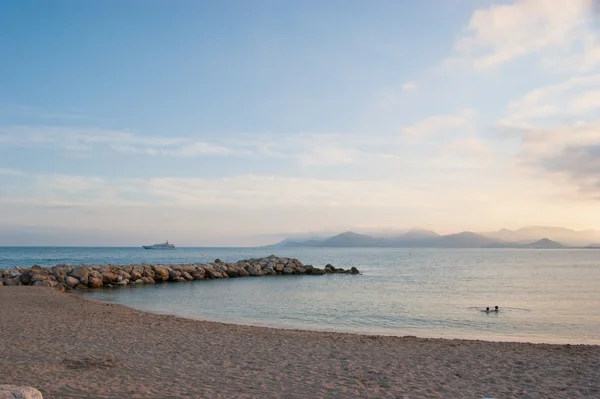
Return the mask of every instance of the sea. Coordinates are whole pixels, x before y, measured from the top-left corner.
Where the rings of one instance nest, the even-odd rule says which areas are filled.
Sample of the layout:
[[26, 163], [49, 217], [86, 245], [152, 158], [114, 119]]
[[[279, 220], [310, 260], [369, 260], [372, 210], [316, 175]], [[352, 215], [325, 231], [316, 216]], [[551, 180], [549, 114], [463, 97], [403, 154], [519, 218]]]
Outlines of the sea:
[[[296, 258], [307, 264], [322, 267], [328, 263], [344, 268], [357, 267], [362, 275], [290, 276], [212, 280], [97, 290], [78, 293], [89, 299], [128, 306], [139, 310], [188, 318], [257, 326], [380, 335], [407, 336], [570, 344], [600, 344], [600, 250], [568, 249], [439, 249], [353, 248], [179, 248], [175, 250], [153, 251], [140, 248], [28, 247], [0, 247], [0, 269], [21, 266], [66, 264], [205, 263], [219, 258], [226, 262], [272, 255]], [[499, 312], [485, 313], [485, 308], [499, 306]]]

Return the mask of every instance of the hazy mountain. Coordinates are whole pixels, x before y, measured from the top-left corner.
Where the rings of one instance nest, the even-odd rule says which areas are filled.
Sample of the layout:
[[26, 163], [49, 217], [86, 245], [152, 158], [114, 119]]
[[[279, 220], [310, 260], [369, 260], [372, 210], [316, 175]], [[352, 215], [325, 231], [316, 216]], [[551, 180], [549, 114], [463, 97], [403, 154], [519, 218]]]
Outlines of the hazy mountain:
[[441, 236], [437, 233], [431, 230], [417, 228], [413, 228], [406, 232], [403, 236], [403, 237], [408, 238], [425, 238], [437, 237]]
[[482, 248], [497, 242], [495, 240], [470, 232], [466, 232], [455, 234], [441, 236], [434, 232], [425, 230], [412, 230], [396, 238], [377, 237], [351, 232], [342, 233], [324, 240], [288, 241], [283, 241], [277, 245], [287, 247], [430, 247], [453, 248]]
[[527, 245], [523, 245], [523, 247], [527, 248], [544, 249], [554, 249], [567, 248], [566, 246], [556, 241], [551, 240], [547, 238], [544, 238], [537, 241]]
[[[546, 227], [532, 226], [514, 230], [503, 229], [496, 232], [480, 234], [468, 231], [454, 234], [442, 235], [430, 230], [425, 229], [413, 228], [405, 232], [392, 237], [383, 237], [356, 233], [350, 231], [326, 238], [313, 238], [306, 240], [285, 240], [275, 245], [281, 247], [382, 247], [419, 248], [537, 248], [542, 249], [576, 247], [592, 247], [593, 240], [581, 244], [584, 237], [593, 238], [594, 231], [578, 231], [557, 227]], [[538, 236], [539, 233], [550, 233], [555, 237], [569, 237], [571, 240], [561, 240], [546, 236]]]
[[579, 231], [560, 227], [528, 226], [515, 230], [502, 229], [494, 232], [480, 233], [486, 237], [508, 242], [522, 243], [522, 244], [545, 238], [570, 245], [577, 246], [587, 245], [600, 241], [600, 232], [592, 230]]
[[498, 242], [499, 241], [471, 232], [462, 232], [460, 233], [441, 236], [437, 240], [437, 247], [454, 248], [483, 248], [488, 247]]

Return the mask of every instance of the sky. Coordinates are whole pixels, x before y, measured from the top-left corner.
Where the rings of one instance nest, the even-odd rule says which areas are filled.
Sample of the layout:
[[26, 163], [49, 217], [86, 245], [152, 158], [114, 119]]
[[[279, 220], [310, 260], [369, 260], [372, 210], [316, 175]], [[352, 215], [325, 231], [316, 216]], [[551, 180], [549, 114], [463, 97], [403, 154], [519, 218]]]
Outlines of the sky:
[[308, 1], [77, 0], [5, 0], [0, 3], [0, 245], [142, 245], [168, 240], [181, 245], [263, 245], [297, 234], [426, 227], [440, 232], [485, 231], [529, 225], [558, 225], [576, 229], [600, 229], [600, 5], [592, 0], [538, 0]]

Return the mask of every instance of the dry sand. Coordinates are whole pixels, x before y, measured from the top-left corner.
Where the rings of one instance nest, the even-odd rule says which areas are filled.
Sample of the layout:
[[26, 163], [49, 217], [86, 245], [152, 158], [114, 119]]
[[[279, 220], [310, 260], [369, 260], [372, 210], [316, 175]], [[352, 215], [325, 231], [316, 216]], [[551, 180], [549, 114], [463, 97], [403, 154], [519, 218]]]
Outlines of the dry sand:
[[0, 384], [30, 385], [40, 390], [48, 398], [331, 398], [355, 397], [392, 398], [600, 398], [600, 346], [575, 346], [454, 340], [363, 336], [347, 334], [283, 330], [205, 322], [151, 314], [115, 305], [106, 305], [44, 287], [0, 287]]

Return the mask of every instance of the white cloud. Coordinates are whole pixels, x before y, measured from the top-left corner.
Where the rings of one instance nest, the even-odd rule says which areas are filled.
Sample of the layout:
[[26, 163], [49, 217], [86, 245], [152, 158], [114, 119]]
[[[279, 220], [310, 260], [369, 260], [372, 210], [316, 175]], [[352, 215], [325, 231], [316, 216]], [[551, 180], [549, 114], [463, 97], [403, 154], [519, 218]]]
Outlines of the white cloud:
[[417, 137], [425, 136], [437, 133], [449, 129], [467, 125], [471, 120], [473, 112], [472, 110], [463, 110], [455, 114], [437, 115], [429, 117], [422, 121], [412, 125], [403, 128], [403, 132], [408, 136]]
[[[493, 68], [530, 54], [547, 55], [546, 65], [552, 63], [549, 59], [560, 59], [563, 54], [577, 52], [576, 45], [583, 45], [589, 69], [596, 63], [596, 56], [589, 56], [597, 51], [597, 42], [591, 26], [590, 1], [583, 0], [554, 1], [550, 0], [518, 0], [512, 4], [502, 5], [493, 5], [488, 8], [475, 10], [463, 33], [455, 43], [453, 51], [454, 55], [446, 62], [450, 64], [466, 65], [481, 70]], [[542, 54], [547, 50], [549, 54]]]
[[508, 115], [505, 121], [510, 124], [525, 123], [549, 117], [584, 115], [589, 112], [600, 108], [600, 74], [573, 77], [563, 82], [535, 89], [526, 94], [520, 99], [511, 101], [508, 106]]
[[415, 90], [419, 87], [418, 86], [416, 82], [412, 82], [408, 81], [410, 82], [405, 82], [402, 86], [402, 90], [405, 91], [410, 91]]

